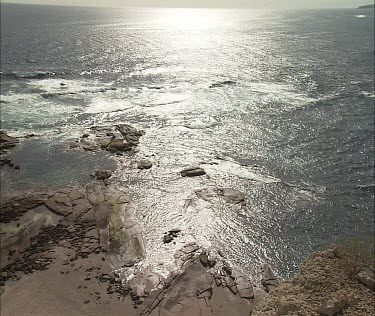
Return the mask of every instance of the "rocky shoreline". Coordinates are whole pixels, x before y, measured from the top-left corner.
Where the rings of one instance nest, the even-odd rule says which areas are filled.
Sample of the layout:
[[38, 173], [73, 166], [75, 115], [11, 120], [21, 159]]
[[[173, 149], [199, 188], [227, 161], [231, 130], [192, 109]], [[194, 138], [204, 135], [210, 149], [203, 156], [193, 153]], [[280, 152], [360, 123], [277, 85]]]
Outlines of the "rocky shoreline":
[[[1, 246], [1, 274], [0, 278], [2, 315], [150, 315], [154, 316], [189, 315], [262, 315], [374, 315], [371, 310], [374, 303], [375, 284], [373, 266], [363, 270], [350, 278], [340, 264], [347, 256], [334, 249], [315, 254], [304, 263], [296, 277], [288, 281], [280, 282], [267, 264], [263, 266], [260, 284], [253, 282], [250, 277], [235, 269], [220, 250], [208, 249], [194, 243], [188, 243], [175, 253], [175, 269], [165, 278], [148, 268], [138, 268], [147, 250], [143, 240], [142, 229], [134, 219], [134, 205], [129, 196], [111, 183], [111, 172], [100, 170], [93, 174], [94, 180], [83, 188], [68, 189], [38, 193], [2, 195], [0, 204]], [[70, 148], [78, 148], [89, 151], [106, 150], [120, 156], [134, 152], [144, 132], [129, 125], [122, 124], [117, 126], [95, 127], [76, 141], [70, 144]], [[247, 204], [244, 193], [225, 187], [214, 193], [223, 197], [226, 202], [241, 206]], [[0, 136], [2, 154], [18, 144], [18, 140], [2, 132]], [[205, 175], [205, 171], [199, 166], [190, 166], [180, 172], [182, 177], [197, 177]], [[179, 236], [181, 230], [177, 228], [168, 231], [161, 239], [166, 245]], [[137, 167], [142, 170], [152, 168], [152, 161], [140, 160]], [[205, 192], [200, 191], [196, 194], [205, 199]], [[1, 159], [2, 166], [12, 163]]]

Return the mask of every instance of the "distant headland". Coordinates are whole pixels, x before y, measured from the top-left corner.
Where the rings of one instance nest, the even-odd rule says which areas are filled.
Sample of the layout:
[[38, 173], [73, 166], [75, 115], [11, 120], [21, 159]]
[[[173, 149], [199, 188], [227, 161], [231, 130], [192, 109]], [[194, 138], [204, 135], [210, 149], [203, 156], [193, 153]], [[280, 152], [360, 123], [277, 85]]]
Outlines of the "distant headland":
[[367, 5], [359, 6], [358, 9], [372, 9], [370, 8], [374, 9], [375, 8], [375, 4], [369, 4], [371, 5]]

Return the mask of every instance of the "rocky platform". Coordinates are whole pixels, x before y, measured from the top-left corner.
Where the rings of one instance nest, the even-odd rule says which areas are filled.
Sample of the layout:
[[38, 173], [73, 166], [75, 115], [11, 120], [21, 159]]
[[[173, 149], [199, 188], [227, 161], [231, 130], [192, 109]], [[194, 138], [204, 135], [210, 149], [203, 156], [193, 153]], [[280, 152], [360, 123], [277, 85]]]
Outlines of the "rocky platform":
[[[133, 306], [125, 315], [228, 315], [229, 310], [236, 310], [237, 315], [247, 315], [266, 294], [267, 286], [253, 284], [247, 276], [231, 268], [228, 262], [217, 253], [202, 248], [195, 244], [188, 244], [175, 254], [176, 270], [166, 279], [146, 268], [132, 271], [133, 266], [143, 259], [145, 252], [141, 229], [134, 221], [132, 204], [127, 195], [102, 181], [88, 184], [84, 190], [72, 189], [36, 194], [26, 194], [14, 196], [2, 196], [0, 207], [1, 245], [1, 274], [0, 278], [2, 307], [2, 315], [30, 315], [30, 309], [36, 315], [99, 315], [99, 311], [103, 311], [103, 305], [112, 304], [108, 309], [112, 315], [124, 315], [123, 308], [128, 309]], [[101, 306], [94, 312], [93, 304]], [[272, 279], [275, 278], [268, 268]]]

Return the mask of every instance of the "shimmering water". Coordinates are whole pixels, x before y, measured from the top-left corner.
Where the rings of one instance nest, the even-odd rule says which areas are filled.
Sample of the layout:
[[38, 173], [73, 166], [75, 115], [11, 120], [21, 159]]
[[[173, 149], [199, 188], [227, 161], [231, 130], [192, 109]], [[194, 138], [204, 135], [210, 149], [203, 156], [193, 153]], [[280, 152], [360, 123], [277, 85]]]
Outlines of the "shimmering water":
[[[146, 131], [137, 154], [121, 163], [116, 174], [118, 184], [130, 193], [137, 207], [137, 218], [144, 225], [148, 262], [155, 265], [172, 259], [173, 251], [184, 242], [196, 240], [204, 244], [222, 248], [232, 261], [246, 271], [254, 271], [264, 259], [287, 277], [308, 253], [344, 237], [361, 234], [368, 235], [374, 232], [374, 76], [374, 10], [339, 10], [278, 12], [250, 10], [179, 9], [98, 9], [13, 5], [1, 4], [1, 122], [2, 128], [16, 134], [34, 132], [57, 143], [72, 139], [94, 124], [130, 123]], [[239, 209], [226, 203], [214, 193], [218, 187], [231, 187], [247, 193], [247, 206]], [[199, 164], [206, 169], [209, 177], [187, 179], [179, 177], [179, 170], [192, 164]], [[163, 232], [174, 227], [181, 227], [184, 235], [168, 246], [162, 243]], [[138, 171], [134, 166], [134, 161], [148, 156], [155, 162], [150, 171]], [[197, 191], [202, 189], [207, 199], [198, 198]]]

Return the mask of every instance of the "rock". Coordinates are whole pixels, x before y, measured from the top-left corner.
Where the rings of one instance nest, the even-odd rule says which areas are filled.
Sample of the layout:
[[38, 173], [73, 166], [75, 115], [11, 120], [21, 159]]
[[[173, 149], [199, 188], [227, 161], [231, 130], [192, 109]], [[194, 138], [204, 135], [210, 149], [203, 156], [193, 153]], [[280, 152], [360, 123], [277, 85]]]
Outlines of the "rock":
[[190, 243], [186, 245], [180, 250], [185, 254], [189, 254], [195, 252], [199, 249], [199, 246], [195, 243]]
[[341, 312], [343, 309], [343, 307], [341, 303], [335, 300], [328, 302], [319, 306], [318, 308], [318, 312], [320, 315], [329, 316], [334, 316]]
[[91, 135], [88, 133], [86, 133], [82, 135], [81, 138], [87, 138]]
[[204, 252], [199, 255], [200, 262], [201, 262], [203, 266], [207, 266], [208, 264], [208, 256], [206, 252]]
[[103, 229], [107, 227], [109, 223], [110, 217], [110, 215], [112, 211], [112, 205], [106, 202], [100, 202], [94, 206], [94, 208], [96, 224], [99, 229]]
[[216, 83], [210, 85], [209, 88], [213, 88], [222, 87], [226, 85], [235, 85], [236, 83], [235, 81], [227, 80], [225, 81], [224, 81]]
[[181, 232], [181, 229], [175, 228], [168, 231], [170, 232], [168, 233], [172, 234], [176, 234]]
[[108, 150], [118, 151], [121, 152], [125, 151], [129, 151], [133, 148], [132, 147], [129, 143], [124, 142], [124, 140], [120, 139], [116, 139], [112, 141], [107, 147]]
[[150, 169], [152, 166], [153, 165], [151, 161], [147, 160], [140, 160], [138, 164], [138, 169]]
[[271, 269], [268, 264], [263, 264], [262, 267], [262, 275], [261, 284], [266, 288], [267, 292], [269, 292], [273, 290], [277, 287], [279, 282], [278, 282], [277, 278]]
[[6, 134], [5, 132], [1, 131], [0, 132], [0, 150], [5, 149], [7, 149], [16, 146], [19, 142], [19, 140]]
[[112, 176], [112, 172], [108, 170], [99, 170], [94, 173], [96, 179], [101, 180], [105, 180], [111, 177]]
[[194, 167], [191, 167], [184, 169], [180, 172], [182, 177], [192, 177], [199, 176], [207, 174], [206, 173], [202, 168], [193, 166]]
[[116, 127], [117, 129], [123, 136], [127, 142], [129, 144], [132, 146], [137, 146], [139, 143], [139, 138], [144, 135], [144, 131], [140, 131], [130, 125], [122, 124], [123, 125], [119, 125]]
[[359, 272], [356, 277], [359, 282], [369, 289], [373, 291], [375, 291], [375, 281], [373, 277], [372, 277], [367, 273], [363, 271]]
[[173, 241], [173, 237], [170, 235], [165, 235], [163, 238], [163, 242], [165, 243], [169, 243]]
[[102, 138], [98, 140], [97, 141], [98, 145], [99, 143], [100, 148], [104, 150], [107, 149], [110, 144], [111, 144], [112, 140], [113, 139]]
[[245, 205], [245, 194], [239, 191], [233, 189], [227, 188], [223, 189], [221, 191], [226, 201], [233, 204], [238, 204]]

